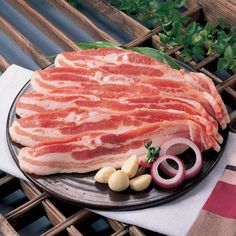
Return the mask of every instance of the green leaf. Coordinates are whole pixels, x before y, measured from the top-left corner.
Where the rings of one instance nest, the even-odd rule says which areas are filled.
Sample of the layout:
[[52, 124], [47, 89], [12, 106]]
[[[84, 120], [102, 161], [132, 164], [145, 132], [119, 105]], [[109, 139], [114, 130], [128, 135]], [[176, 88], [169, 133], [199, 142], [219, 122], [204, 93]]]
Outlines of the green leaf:
[[231, 34], [233, 41], [232, 39], [233, 42], [231, 43], [236, 43], [236, 26], [235, 26], [233, 27], [232, 27], [230, 31], [230, 36]]
[[190, 20], [191, 18], [188, 16], [182, 16], [180, 20], [180, 21], [183, 25], [187, 24]]
[[163, 28], [164, 28], [171, 25], [172, 24], [172, 20], [165, 22], [161, 24]]
[[161, 42], [167, 44], [168, 44], [170, 40], [168, 36], [165, 34], [161, 33], [157, 34], [159, 35], [160, 39]]
[[180, 69], [180, 67], [172, 58], [160, 51], [156, 49], [147, 47], [132, 47], [127, 49], [134, 51], [135, 51], [139, 53], [143, 54], [156, 59], [171, 66], [171, 67], [176, 69]]
[[233, 26], [231, 29], [231, 33], [232, 33], [236, 34], [236, 26]]
[[179, 22], [175, 22], [173, 25], [172, 34], [176, 36], [180, 33], [182, 28], [182, 24]]
[[231, 46], [229, 45], [226, 49], [224, 54], [224, 58], [229, 60], [233, 58], [233, 51]]
[[213, 53], [213, 49], [210, 45], [208, 48], [207, 55], [208, 56], [212, 55]]
[[236, 67], [236, 59], [235, 59], [231, 61], [230, 64], [229, 69], [233, 70], [234, 69], [235, 71]]
[[194, 22], [189, 25], [188, 26], [186, 29], [186, 33], [187, 35], [191, 35], [194, 34], [195, 30], [196, 31], [197, 24], [198, 23]]
[[169, 45], [174, 46], [178, 46], [181, 44], [175, 39], [177, 38], [172, 38], [174, 39], [170, 39], [170, 41], [168, 43]]
[[47, 56], [48, 59], [52, 60], [56, 58], [57, 54], [55, 54]]
[[175, 6], [175, 8], [180, 8], [184, 6], [187, 1], [188, 0], [176, 0], [175, 3], [176, 1]]
[[190, 49], [189, 48], [185, 48], [181, 53], [181, 54], [183, 57], [185, 61], [186, 62], [187, 62], [191, 61], [192, 57], [192, 53]]
[[206, 35], [212, 32], [212, 27], [210, 23], [208, 22], [205, 26], [203, 31], [204, 31]]
[[86, 49], [101, 48], [118, 48], [120, 47], [112, 43], [108, 42], [96, 41], [98, 42], [88, 43], [78, 43], [78, 45], [81, 49], [88, 50]]
[[228, 28], [229, 27], [228, 24], [224, 19], [220, 18], [218, 20], [218, 25], [220, 28], [220, 29], [224, 30]]
[[217, 70], [227, 70], [228, 69], [230, 62], [229, 64], [229, 60], [227, 60], [224, 58], [219, 58], [217, 65]]
[[220, 42], [221, 43], [216, 42], [218, 43], [212, 44], [213, 49], [219, 54], [221, 55], [225, 55], [224, 54], [227, 44]]
[[205, 55], [205, 52], [203, 48], [202, 47], [194, 46], [192, 49], [193, 54], [196, 55], [203, 55], [201, 56]]
[[195, 44], [196, 44], [200, 42], [201, 41], [203, 37], [200, 35], [202, 34], [196, 33], [192, 36], [192, 42], [190, 43]]
[[233, 58], [236, 58], [236, 45], [234, 45], [232, 46]]

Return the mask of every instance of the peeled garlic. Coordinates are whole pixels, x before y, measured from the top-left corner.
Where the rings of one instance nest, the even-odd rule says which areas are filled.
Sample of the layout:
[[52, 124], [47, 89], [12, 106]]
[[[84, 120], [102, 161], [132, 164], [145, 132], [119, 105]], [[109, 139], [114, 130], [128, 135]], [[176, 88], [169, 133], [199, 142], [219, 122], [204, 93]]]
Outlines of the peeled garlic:
[[127, 159], [123, 164], [121, 170], [125, 172], [128, 176], [130, 178], [134, 177], [136, 174], [139, 166], [139, 162], [137, 156], [135, 155], [133, 155]]
[[109, 178], [112, 174], [113, 173], [117, 170], [116, 169], [112, 167], [104, 167], [102, 168], [98, 171], [94, 177], [95, 181], [99, 182], [100, 183], [108, 183], [108, 180]]
[[127, 175], [124, 171], [120, 170], [115, 171], [117, 172], [112, 173], [112, 174], [109, 179], [108, 182], [109, 187], [114, 191], [115, 191], [119, 192], [124, 190], [128, 188], [129, 186], [129, 179]]
[[143, 174], [145, 175], [141, 175], [134, 178], [130, 180], [130, 188], [135, 191], [142, 191], [146, 189], [150, 184], [152, 179], [151, 175], [147, 174]]

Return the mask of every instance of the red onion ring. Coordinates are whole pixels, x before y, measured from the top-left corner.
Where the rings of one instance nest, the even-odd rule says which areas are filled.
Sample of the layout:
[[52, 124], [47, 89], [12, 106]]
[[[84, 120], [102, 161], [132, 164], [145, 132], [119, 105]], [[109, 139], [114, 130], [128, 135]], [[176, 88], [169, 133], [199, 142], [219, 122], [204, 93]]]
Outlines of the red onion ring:
[[[158, 157], [158, 158], [152, 165], [151, 169], [151, 173], [154, 183], [155, 183], [159, 186], [165, 188], [171, 188], [179, 186], [183, 181], [184, 181], [186, 173], [185, 168], [183, 163], [178, 157], [170, 155], [165, 155]], [[178, 169], [176, 174], [173, 178], [169, 179], [165, 179], [160, 176], [158, 170], [159, 165], [164, 161], [168, 160], [166, 159], [170, 159], [176, 162], [178, 166]]]
[[[196, 157], [196, 160], [194, 164], [190, 169], [186, 170], [186, 179], [192, 178], [194, 176], [201, 170], [203, 162], [202, 159], [201, 153], [197, 145], [188, 139], [184, 138], [174, 138], [167, 141], [161, 145], [160, 155], [165, 155], [170, 147], [171, 147], [176, 144], [185, 144], [191, 148], [192, 148], [195, 153]], [[166, 174], [170, 176], [174, 176], [177, 174], [177, 170], [171, 166], [169, 164], [167, 161], [163, 161], [160, 167]]]

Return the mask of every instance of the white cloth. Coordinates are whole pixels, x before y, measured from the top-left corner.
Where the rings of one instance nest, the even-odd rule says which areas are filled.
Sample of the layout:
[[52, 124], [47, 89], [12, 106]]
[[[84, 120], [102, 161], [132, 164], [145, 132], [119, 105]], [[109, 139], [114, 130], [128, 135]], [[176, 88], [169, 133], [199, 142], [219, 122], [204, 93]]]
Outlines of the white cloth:
[[[99, 214], [122, 222], [135, 225], [168, 235], [184, 236], [196, 218], [200, 210], [210, 194], [217, 181], [222, 174], [227, 162], [227, 157], [236, 151], [236, 134], [230, 133], [224, 154], [219, 162], [209, 176], [204, 179], [200, 184], [189, 192], [180, 197], [176, 200], [170, 202], [163, 205], [142, 210], [114, 212], [108, 211], [94, 211]], [[12, 65], [0, 78], [0, 123], [1, 127], [0, 138], [0, 146], [1, 154], [0, 169], [10, 174], [20, 178], [25, 179], [24, 177], [15, 164], [10, 154], [6, 141], [6, 122], [9, 109], [16, 95], [23, 86], [30, 78], [32, 72], [28, 70], [15, 65]]]

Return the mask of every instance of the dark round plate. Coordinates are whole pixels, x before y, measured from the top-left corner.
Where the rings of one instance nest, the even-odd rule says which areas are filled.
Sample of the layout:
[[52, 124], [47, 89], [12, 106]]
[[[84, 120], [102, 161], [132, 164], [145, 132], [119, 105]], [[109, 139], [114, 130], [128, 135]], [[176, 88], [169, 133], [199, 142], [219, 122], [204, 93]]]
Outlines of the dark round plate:
[[[181, 186], [167, 190], [157, 187], [159, 186], [151, 185], [146, 191], [140, 192], [134, 192], [129, 190], [119, 193], [111, 191], [107, 185], [103, 184], [95, 183], [94, 178], [93, 180], [94, 173], [80, 174], [59, 174], [48, 176], [37, 176], [21, 172], [31, 181], [47, 192], [60, 199], [68, 201], [72, 203], [78, 204], [81, 206], [97, 209], [112, 210], [126, 210], [141, 209], [165, 203], [177, 198], [193, 188], [203, 179], [207, 176], [217, 163], [222, 155], [225, 147], [228, 134], [228, 128], [223, 131], [219, 131], [225, 140], [221, 146], [221, 151], [218, 153], [212, 150], [209, 150], [203, 153], [204, 163], [201, 172], [193, 178], [184, 182]], [[16, 118], [15, 106], [17, 101], [21, 95], [31, 90], [29, 81], [22, 89], [16, 97], [9, 111], [7, 123], [7, 132], [6, 137], [10, 151], [16, 163], [18, 164], [17, 156], [21, 147], [12, 141], [9, 134], [9, 129], [11, 125]]]

